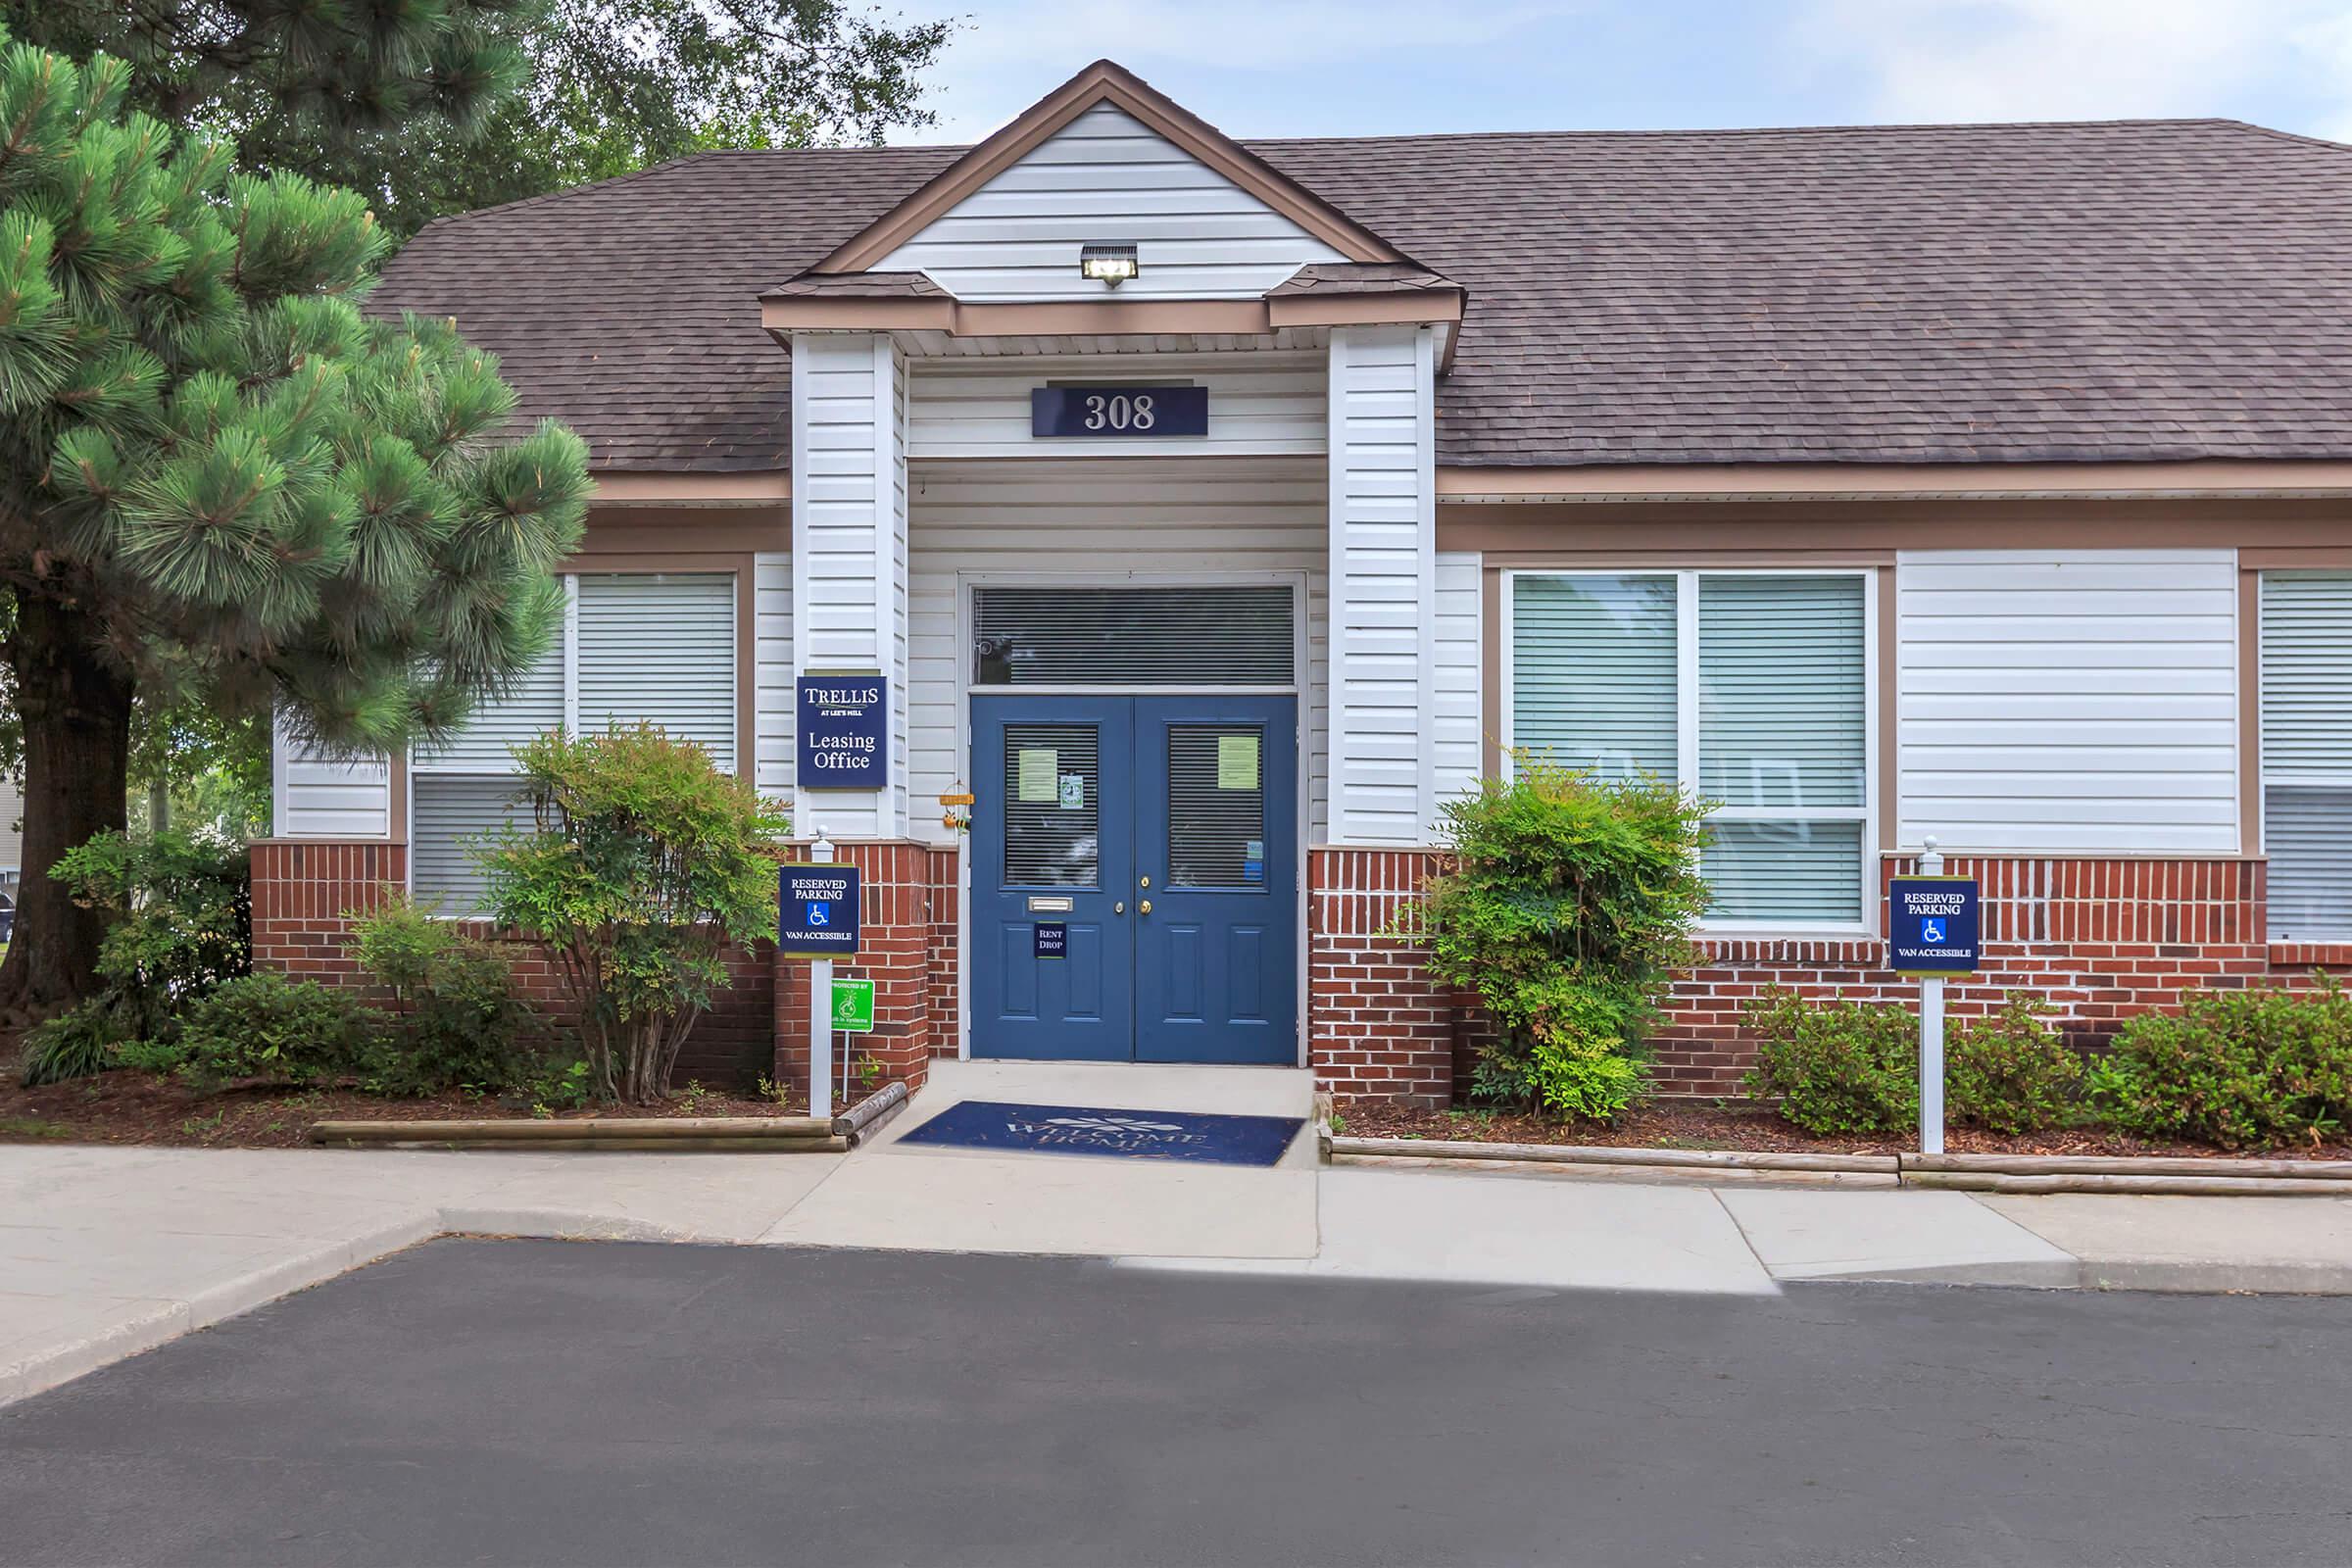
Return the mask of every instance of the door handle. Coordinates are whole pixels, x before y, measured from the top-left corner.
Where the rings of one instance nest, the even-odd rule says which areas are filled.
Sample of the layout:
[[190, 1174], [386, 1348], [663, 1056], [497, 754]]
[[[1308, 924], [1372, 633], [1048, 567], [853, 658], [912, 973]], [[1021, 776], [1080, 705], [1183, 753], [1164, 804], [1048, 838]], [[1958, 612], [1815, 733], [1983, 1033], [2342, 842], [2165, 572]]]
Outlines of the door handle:
[[1152, 903], [1148, 900], [1143, 900], [1139, 906], [1139, 912], [1144, 915], [1149, 915], [1152, 910]]

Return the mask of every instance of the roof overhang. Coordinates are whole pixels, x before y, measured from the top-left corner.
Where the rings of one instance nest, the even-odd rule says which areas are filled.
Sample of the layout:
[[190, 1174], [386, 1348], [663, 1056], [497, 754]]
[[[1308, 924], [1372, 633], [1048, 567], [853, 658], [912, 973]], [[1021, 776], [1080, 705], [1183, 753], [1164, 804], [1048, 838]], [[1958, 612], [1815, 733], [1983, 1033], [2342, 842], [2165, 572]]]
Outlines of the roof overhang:
[[1407, 260], [1395, 247], [1112, 62], [1103, 59], [1089, 66], [964, 155], [815, 265], [811, 271], [821, 273], [858, 272], [873, 268], [911, 237], [1087, 111], [1105, 102], [1127, 114], [1353, 262], [1395, 262]]
[[790, 472], [779, 470], [707, 471], [637, 471], [592, 470], [593, 490], [589, 498], [590, 506], [601, 508], [751, 508], [782, 506], [790, 501]]
[[1068, 335], [1268, 334], [1293, 327], [1412, 323], [1457, 324], [1463, 318], [1464, 295], [1456, 289], [1390, 293], [1307, 294], [1235, 300], [1108, 299], [1061, 302], [964, 302], [944, 294], [913, 297], [769, 294], [761, 299], [763, 326], [780, 337], [796, 331], [933, 331], [967, 337]]
[[2352, 497], [2352, 463], [2209, 460], [2173, 463], [1987, 463], [1976, 465], [1667, 465], [1521, 467], [1440, 466], [1436, 473], [1440, 503], [1603, 503], [1635, 501], [1833, 501], [1837, 500], [2316, 498]]

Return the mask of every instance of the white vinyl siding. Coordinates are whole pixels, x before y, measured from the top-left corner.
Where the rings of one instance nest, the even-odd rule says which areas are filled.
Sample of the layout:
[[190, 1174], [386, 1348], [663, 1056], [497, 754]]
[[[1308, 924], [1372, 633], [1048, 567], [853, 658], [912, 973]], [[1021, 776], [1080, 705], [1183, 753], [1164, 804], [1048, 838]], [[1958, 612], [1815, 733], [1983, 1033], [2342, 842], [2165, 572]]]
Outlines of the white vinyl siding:
[[444, 747], [414, 754], [411, 772], [411, 882], [416, 896], [455, 916], [472, 912], [480, 886], [465, 843], [507, 819], [504, 803], [513, 794], [514, 747], [561, 724], [578, 733], [647, 721], [701, 747], [722, 773], [736, 771], [736, 583], [732, 573], [584, 573], [564, 578], [568, 601], [563, 639], [508, 696], [482, 704], [465, 730]]
[[1385, 327], [1336, 329], [1331, 341], [1329, 533], [1332, 676], [1330, 842], [1336, 845], [1421, 845], [1435, 834], [1437, 760], [1426, 739], [1435, 705], [1436, 616], [1434, 344], [1426, 328]]
[[576, 724], [581, 733], [597, 733], [611, 726], [652, 722], [672, 737], [700, 745], [719, 772], [736, 771], [735, 582], [727, 574], [582, 575], [578, 578]]
[[1702, 864], [1712, 895], [1707, 921], [1719, 926], [1852, 928], [1866, 924], [1872, 838], [1872, 578], [1859, 572], [1684, 572], [1649, 573], [1512, 573], [1507, 580], [1506, 740], [1540, 760], [1617, 780], [1656, 776], [1716, 804]]
[[1299, 675], [1311, 825], [1319, 833], [1325, 797], [1326, 642], [1324, 474], [1320, 460], [1264, 459], [1199, 465], [1176, 461], [918, 464], [913, 466], [909, 747], [910, 833], [935, 842], [953, 842], [938, 796], [968, 790], [964, 694], [971, 668], [969, 589], [978, 582], [1049, 584], [1249, 581], [1295, 574], [1305, 580], [1305, 650]]
[[1079, 249], [1088, 241], [1133, 241], [1139, 246], [1140, 276], [1118, 287], [1116, 298], [1255, 298], [1281, 282], [1304, 264], [1346, 259], [1246, 191], [1112, 105], [1091, 108], [951, 209], [875, 266], [875, 270], [921, 270], [960, 299], [979, 301], [1097, 299], [1113, 297], [1105, 285], [1079, 276]]
[[795, 690], [792, 658], [792, 580], [789, 555], [763, 552], [755, 559], [755, 619], [756, 788], [772, 799], [786, 799], [791, 791], [794, 762]]
[[[1014, 362], [959, 360], [919, 364], [910, 375], [909, 456], [924, 458], [1242, 456], [1323, 453], [1328, 442], [1325, 404], [1326, 368], [1320, 355], [1258, 353], [1203, 355], [1127, 354], [1071, 359], [1026, 358]], [[1202, 386], [1207, 391], [1208, 426], [1206, 436], [1119, 439], [1034, 438], [1031, 434], [1031, 390], [1052, 383], [1093, 384], [1168, 383]]]
[[906, 366], [887, 336], [872, 334], [800, 334], [793, 338], [793, 603], [790, 618], [795, 669], [804, 672], [880, 671], [890, 683], [889, 786], [882, 791], [795, 791], [796, 826], [836, 837], [898, 836], [906, 830], [908, 795], [904, 765], [907, 718], [907, 477], [906, 447], [908, 402]]
[[1482, 559], [1477, 552], [1445, 552], [1437, 557], [1437, 612], [1436, 704], [1432, 742], [1435, 754], [1439, 802], [1477, 791], [1484, 776], [1484, 727], [1482, 705]]
[[1898, 841], [1909, 847], [1935, 835], [1941, 850], [2149, 854], [2233, 853], [2238, 849], [2236, 567], [2232, 550], [1904, 552], [1898, 559]]
[[2264, 574], [2261, 585], [2261, 748], [2264, 850], [2268, 858], [2269, 937], [2274, 940], [2335, 940], [2352, 937], [2352, 573]]

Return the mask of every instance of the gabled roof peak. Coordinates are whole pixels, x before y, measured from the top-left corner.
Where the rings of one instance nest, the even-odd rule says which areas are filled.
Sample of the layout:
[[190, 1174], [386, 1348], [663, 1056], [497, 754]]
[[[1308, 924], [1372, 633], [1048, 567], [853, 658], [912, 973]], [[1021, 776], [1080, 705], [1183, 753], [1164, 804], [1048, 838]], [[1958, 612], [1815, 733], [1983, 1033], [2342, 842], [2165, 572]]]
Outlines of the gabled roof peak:
[[1409, 261], [1400, 251], [1109, 59], [1090, 64], [816, 264], [813, 272], [848, 272], [868, 270], [941, 215], [1088, 111], [1106, 103], [1126, 114], [1354, 262], [1387, 263]]

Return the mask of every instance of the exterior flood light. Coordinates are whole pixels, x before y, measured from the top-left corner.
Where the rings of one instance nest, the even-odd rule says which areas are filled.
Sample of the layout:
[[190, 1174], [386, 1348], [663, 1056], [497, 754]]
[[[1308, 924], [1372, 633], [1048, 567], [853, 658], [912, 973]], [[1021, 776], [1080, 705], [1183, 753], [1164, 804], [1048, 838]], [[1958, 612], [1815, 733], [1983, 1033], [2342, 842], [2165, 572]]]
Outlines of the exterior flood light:
[[1137, 245], [1133, 243], [1089, 243], [1081, 246], [1080, 272], [1084, 278], [1102, 282], [1114, 288], [1140, 274], [1140, 265]]

